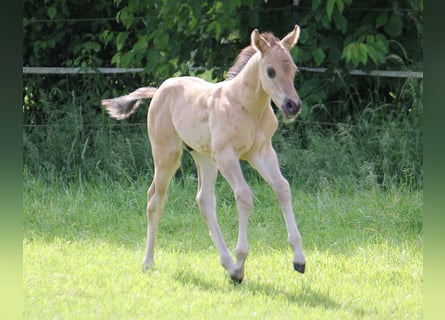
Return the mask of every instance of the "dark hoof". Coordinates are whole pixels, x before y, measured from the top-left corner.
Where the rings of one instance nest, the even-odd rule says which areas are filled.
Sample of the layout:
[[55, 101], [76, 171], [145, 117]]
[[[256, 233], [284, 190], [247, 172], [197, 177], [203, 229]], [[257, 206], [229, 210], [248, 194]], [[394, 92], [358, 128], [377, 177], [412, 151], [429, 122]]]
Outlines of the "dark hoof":
[[234, 276], [232, 276], [231, 279], [234, 285], [237, 285], [242, 283], [243, 279], [244, 278], [238, 278]]
[[293, 263], [294, 269], [294, 270], [299, 272], [300, 273], [304, 274], [305, 272], [305, 264]]

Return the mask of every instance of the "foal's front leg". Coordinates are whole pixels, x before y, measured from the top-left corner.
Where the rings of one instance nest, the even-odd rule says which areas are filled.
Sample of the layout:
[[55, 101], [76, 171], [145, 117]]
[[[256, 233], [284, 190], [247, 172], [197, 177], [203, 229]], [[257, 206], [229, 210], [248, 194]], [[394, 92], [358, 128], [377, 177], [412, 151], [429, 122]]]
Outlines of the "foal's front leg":
[[234, 193], [239, 219], [239, 225], [238, 238], [235, 253], [236, 257], [235, 270], [229, 274], [233, 281], [240, 283], [244, 277], [244, 267], [248, 252], [248, 240], [247, 236], [248, 218], [250, 212], [253, 204], [253, 200], [252, 193], [243, 176], [238, 157], [232, 149], [228, 148], [215, 156], [218, 168], [223, 176], [229, 183]]
[[228, 250], [224, 240], [217, 220], [216, 211], [216, 201], [214, 188], [218, 172], [215, 164], [209, 155], [201, 154], [193, 151], [192, 154], [196, 164], [198, 172], [198, 192], [196, 198], [198, 205], [203, 216], [204, 217], [209, 229], [211, 237], [219, 253], [221, 265], [231, 274], [235, 274], [235, 266], [232, 258]]
[[302, 239], [296, 223], [292, 206], [291, 192], [290, 189], [289, 184], [280, 172], [278, 159], [275, 151], [270, 143], [254, 154], [248, 160], [249, 162], [273, 188], [277, 196], [282, 207], [288, 234], [288, 240], [293, 250], [294, 254], [293, 266], [295, 270], [301, 273], [305, 273], [305, 267], [306, 261], [302, 249]]

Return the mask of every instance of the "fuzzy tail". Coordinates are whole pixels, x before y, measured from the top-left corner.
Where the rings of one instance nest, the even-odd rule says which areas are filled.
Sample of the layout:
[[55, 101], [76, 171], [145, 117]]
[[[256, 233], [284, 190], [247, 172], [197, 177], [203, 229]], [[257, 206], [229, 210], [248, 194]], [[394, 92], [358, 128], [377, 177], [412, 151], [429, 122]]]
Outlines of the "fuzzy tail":
[[127, 118], [136, 111], [136, 109], [140, 106], [141, 102], [140, 100], [145, 99], [152, 98], [157, 91], [157, 88], [151, 87], [142, 87], [127, 95], [111, 99], [107, 99], [101, 100], [102, 105], [105, 107], [109, 115], [113, 118], [120, 120]]

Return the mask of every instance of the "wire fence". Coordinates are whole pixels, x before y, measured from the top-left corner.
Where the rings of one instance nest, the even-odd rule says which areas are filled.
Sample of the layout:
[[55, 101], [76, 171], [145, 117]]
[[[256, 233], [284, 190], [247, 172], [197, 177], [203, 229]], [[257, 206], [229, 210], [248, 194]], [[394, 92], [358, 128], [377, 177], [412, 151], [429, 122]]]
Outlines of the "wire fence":
[[[114, 21], [118, 22], [119, 20], [117, 16], [112, 17], [99, 17], [77, 18], [64, 18], [46, 19], [26, 18], [28, 24], [39, 23], [54, 23], [61, 22], [80, 23], [84, 22], [107, 21]], [[308, 6], [300, 5], [298, 0], [294, 0], [294, 4], [280, 7], [272, 8], [268, 8], [264, 7], [259, 10], [264, 13], [273, 12], [287, 11], [292, 10], [313, 10], [312, 6]], [[357, 7], [346, 7], [343, 9], [347, 12], [350, 11], [373, 12], [391, 12], [395, 10], [394, 7], [377, 7], [373, 8]], [[397, 11], [407, 13], [416, 13], [423, 12], [423, 9], [403, 8], [399, 8], [398, 6]], [[155, 19], [159, 16], [155, 14], [148, 14], [146, 15], [133, 17], [133, 20]], [[239, 12], [241, 14], [247, 14], [253, 12], [257, 12], [259, 8], [248, 8], [244, 9], [240, 9]]]
[[[81, 68], [59, 67], [23, 67], [23, 74], [47, 74], [66, 75], [89, 74], [109, 74], [138, 73], [143, 72], [145, 68]], [[23, 124], [22, 128], [43, 128], [56, 127], [79, 128], [101, 128], [108, 125], [115, 128], [124, 127], [135, 127], [146, 126], [146, 122], [134, 123], [123, 122], [112, 124], [101, 123], [103, 124], [60, 124], [56, 123], [40, 124]], [[423, 79], [423, 72], [417, 71], [402, 71], [376, 70], [368, 72], [356, 69], [348, 72], [351, 75], [362, 76], [385, 77], [408, 78], [414, 78]], [[340, 125], [349, 128], [359, 128], [359, 125], [352, 124], [317, 121], [301, 121], [307, 125], [315, 125], [333, 127]], [[326, 68], [299, 67], [299, 70], [305, 72], [324, 73], [330, 70]], [[414, 129], [392, 128], [385, 128], [385, 130], [396, 132], [412, 132]], [[368, 125], [366, 129], [375, 130], [382, 130], [381, 126]], [[341, 70], [334, 69], [334, 72], [341, 72]]]
[[[144, 122], [126, 123], [121, 122], [117, 123], [87, 124], [63, 124], [57, 123], [35, 124], [22, 124], [22, 128], [34, 128], [36, 129], [53, 128], [57, 127], [62, 128], [93, 129], [98, 128], [102, 128], [106, 127], [110, 129], [116, 129], [124, 127], [146, 127], [148, 123]], [[294, 120], [297, 124], [300, 123], [305, 125], [318, 126], [323, 126], [335, 128], [341, 126], [350, 129], [356, 128], [357, 129], [372, 130], [374, 131], [383, 130], [395, 132], [412, 132], [416, 130], [412, 128], [406, 129], [398, 127], [384, 127], [376, 125], [372, 125], [368, 124], [363, 127], [357, 124], [355, 124], [340, 122], [314, 121], [301, 120]]]
[[[23, 67], [23, 74], [50, 74], [65, 75], [88, 74], [111, 74], [134, 73], [144, 72], [144, 68], [81, 68], [59, 67]], [[36, 124], [23, 124], [22, 128], [46, 128], [55, 127], [78, 128], [102, 128], [107, 125], [115, 128], [124, 127], [134, 127], [147, 126], [146, 122], [141, 122], [133, 123], [123, 122], [117, 123], [109, 124], [105, 123], [99, 124], [62, 124], [58, 123]], [[364, 76], [385, 77], [408, 78], [414, 78], [423, 79], [423, 72], [415, 71], [402, 71], [376, 70], [368, 72], [356, 69], [349, 71], [349, 75]], [[307, 125], [314, 125], [336, 127], [339, 125], [349, 128], [359, 128], [359, 125], [347, 123], [340, 123], [317, 121], [300, 121]], [[323, 73], [328, 71], [328, 68], [299, 67], [299, 70], [306, 72]], [[414, 129], [392, 128], [384, 128], [387, 130], [397, 132], [412, 132]], [[366, 129], [377, 130], [382, 130], [381, 126], [368, 125]], [[340, 70], [334, 70], [334, 72], [340, 72]], [[298, 122], [301, 120], [295, 120]]]
[[[137, 73], [144, 72], [144, 68], [117, 68], [105, 67], [95, 68], [73, 67], [37, 67], [24, 66], [22, 69], [23, 74], [62, 75], [101, 74], [114, 74]], [[423, 71], [397, 70], [377, 70], [367, 71], [356, 69], [348, 71], [334, 68], [318, 67], [303, 67], [299, 66], [299, 70], [303, 72], [324, 73], [330, 71], [337, 73], [344, 72], [349, 75], [358, 76], [384, 77], [397, 78], [410, 78], [423, 79]], [[46, 128], [50, 127], [85, 128], [100, 128], [105, 126], [118, 127], [133, 127], [146, 126], [146, 122], [136, 123], [131, 123], [123, 122], [114, 124], [60, 124], [56, 123], [46, 124], [23, 124], [23, 128]], [[47, 19], [25, 18], [26, 24], [43, 23], [59, 23], [63, 22], [74, 23], [84, 23], [100, 21], [112, 21], [119, 22], [119, 16], [110, 17], [65, 18]], [[264, 13], [271, 12], [276, 12], [292, 10], [312, 10], [312, 6], [299, 5], [299, 0], [294, 0], [292, 5], [273, 8], [264, 7], [259, 10]], [[390, 12], [395, 10], [394, 7], [376, 7], [372, 8], [354, 7], [345, 7], [345, 11], [382, 12]], [[359, 127], [359, 125], [351, 124], [316, 121], [301, 121], [305, 124], [312, 125], [330, 126], [334, 127], [340, 125], [347, 127]], [[397, 7], [397, 11], [407, 13], [418, 13], [423, 11], [423, 9], [404, 8]], [[134, 20], [156, 19], [158, 16], [154, 14], [133, 17]], [[259, 8], [246, 8], [240, 10], [240, 14], [249, 14], [249, 12], [257, 11]], [[393, 128], [385, 128], [387, 130], [408, 132], [413, 129]], [[377, 126], [369, 126], [368, 129], [378, 130], [383, 128]], [[198, 71], [204, 69], [203, 67], [194, 67], [191, 71]], [[216, 66], [215, 69], [220, 68]]]
[[[129, 73], [136, 73], [143, 72], [145, 68], [80, 68], [58, 67], [23, 67], [23, 74], [92, 74], [101, 73], [106, 74]], [[376, 76], [380, 77], [415, 78], [423, 78], [423, 72], [419, 71], [375, 70], [368, 72], [361, 70], [352, 70], [347, 73], [351, 75]], [[119, 14], [113, 17], [99, 17], [77, 18], [42, 19], [30, 18], [25, 17], [26, 24], [43, 23], [52, 23], [65, 22], [74, 23], [104, 21], [114, 21], [119, 22]], [[258, 8], [244, 8], [239, 10], [239, 14], [247, 14], [251, 12], [258, 12], [259, 9], [262, 13], [277, 12], [292, 10], [313, 10], [312, 5], [300, 5], [299, 0], [293, 0], [292, 4], [282, 6], [273, 8], [262, 7]], [[423, 12], [423, 7], [416, 8], [404, 8], [399, 6], [399, 4], [395, 4], [389, 7], [350, 7], [346, 6], [343, 10], [348, 11], [377, 12], [387, 12], [396, 11], [406, 13], [418, 13]], [[321, 68], [303, 67], [298, 68], [303, 71], [319, 73], [323, 73], [329, 70], [328, 68], [320, 67]], [[134, 20], [155, 19], [159, 16], [155, 14], [147, 14], [147, 15], [131, 17]], [[202, 69], [202, 67], [196, 67], [193, 71]], [[265, 0], [266, 5], [269, 0]]]

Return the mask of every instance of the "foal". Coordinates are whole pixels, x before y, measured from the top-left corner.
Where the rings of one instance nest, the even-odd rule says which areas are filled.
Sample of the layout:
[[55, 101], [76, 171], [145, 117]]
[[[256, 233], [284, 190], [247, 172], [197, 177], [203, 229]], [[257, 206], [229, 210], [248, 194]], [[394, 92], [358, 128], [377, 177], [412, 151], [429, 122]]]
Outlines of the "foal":
[[[167, 199], [167, 190], [172, 177], [179, 166], [183, 148], [188, 149], [196, 163], [198, 175], [198, 190], [196, 198], [200, 210], [208, 225], [211, 237], [220, 255], [220, 261], [234, 282], [242, 282], [244, 275], [244, 266], [248, 251], [247, 227], [249, 214], [253, 203], [251, 191], [244, 178], [240, 165], [240, 159], [248, 161], [273, 188], [282, 207], [290, 244], [294, 252], [293, 266], [296, 271], [304, 274], [306, 261], [302, 249], [302, 240], [294, 218], [289, 184], [280, 171], [277, 156], [270, 141], [279, 124], [271, 106], [271, 100], [276, 104], [287, 119], [294, 119], [301, 112], [301, 103], [293, 84], [296, 68], [289, 51], [298, 41], [300, 29], [296, 24], [293, 31], [280, 40], [269, 33], [260, 34], [256, 28], [251, 34], [251, 45], [241, 52], [236, 63], [228, 72], [228, 80], [217, 83], [210, 83], [195, 77], [182, 77], [170, 78], [163, 82], [159, 88], [147, 87], [140, 88], [128, 95], [101, 101], [110, 115], [116, 119], [124, 119], [131, 115], [139, 105], [141, 99], [153, 98], [148, 113], [148, 129], [155, 169], [154, 178], [147, 192], [147, 215], [148, 219], [147, 238], [143, 269], [147, 271], [154, 263], [154, 248], [156, 231]], [[239, 219], [239, 230], [234, 260], [228, 250], [218, 225], [216, 212], [215, 185], [218, 172], [228, 181], [234, 193]]]

